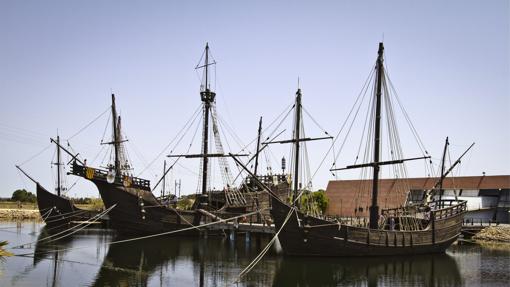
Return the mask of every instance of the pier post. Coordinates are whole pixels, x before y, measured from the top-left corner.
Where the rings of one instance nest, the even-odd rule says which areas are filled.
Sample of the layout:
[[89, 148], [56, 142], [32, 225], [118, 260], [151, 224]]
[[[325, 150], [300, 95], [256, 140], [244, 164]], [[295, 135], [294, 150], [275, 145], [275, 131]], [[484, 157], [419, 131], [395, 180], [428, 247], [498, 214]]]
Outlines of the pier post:
[[435, 217], [435, 212], [433, 212], [431, 213], [432, 227], [432, 244], [435, 244], [435, 219], [436, 215]]

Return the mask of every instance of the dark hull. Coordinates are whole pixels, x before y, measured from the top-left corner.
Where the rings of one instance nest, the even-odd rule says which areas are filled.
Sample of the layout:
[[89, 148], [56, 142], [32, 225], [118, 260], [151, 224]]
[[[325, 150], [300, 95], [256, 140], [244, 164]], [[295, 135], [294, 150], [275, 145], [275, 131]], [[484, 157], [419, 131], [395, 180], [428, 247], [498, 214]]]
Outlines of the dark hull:
[[[116, 205], [108, 214], [111, 226], [121, 233], [146, 235], [147, 234], [156, 234], [173, 231], [190, 227], [194, 225], [199, 225], [200, 217], [198, 213], [191, 211], [180, 211], [175, 209], [160, 205], [150, 191], [134, 188], [127, 188], [119, 184], [110, 184], [101, 180], [92, 179], [95, 185], [97, 186], [106, 209]], [[198, 234], [199, 230], [194, 229], [187, 231], [178, 232], [174, 235], [183, 235]]]
[[37, 184], [37, 202], [40, 214], [48, 227], [53, 228], [62, 227], [60, 228], [65, 228], [72, 224], [73, 221], [82, 221], [90, 219], [93, 215], [93, 212], [78, 208], [68, 199], [51, 193], [41, 186], [42, 185]]
[[[423, 254], [444, 252], [457, 238], [460, 233], [463, 217], [463, 212], [442, 220], [436, 220], [434, 230], [430, 229], [415, 231], [398, 231], [376, 230], [345, 225], [305, 215], [297, 211], [293, 211], [287, 222], [282, 229], [278, 237], [285, 255], [321, 256], [378, 256]], [[291, 208], [279, 200], [272, 199], [272, 213], [277, 231], [281, 228]]]

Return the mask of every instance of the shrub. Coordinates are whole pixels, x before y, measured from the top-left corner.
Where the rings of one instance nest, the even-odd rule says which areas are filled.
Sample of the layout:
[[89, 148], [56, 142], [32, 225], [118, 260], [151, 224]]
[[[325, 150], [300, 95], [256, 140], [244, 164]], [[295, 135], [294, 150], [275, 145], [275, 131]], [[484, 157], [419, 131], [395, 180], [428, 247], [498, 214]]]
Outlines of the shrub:
[[11, 200], [16, 201], [24, 202], [28, 202], [35, 203], [36, 201], [36, 195], [32, 194], [34, 193], [29, 192], [24, 189], [19, 189], [15, 191], [14, 191], [12, 195]]

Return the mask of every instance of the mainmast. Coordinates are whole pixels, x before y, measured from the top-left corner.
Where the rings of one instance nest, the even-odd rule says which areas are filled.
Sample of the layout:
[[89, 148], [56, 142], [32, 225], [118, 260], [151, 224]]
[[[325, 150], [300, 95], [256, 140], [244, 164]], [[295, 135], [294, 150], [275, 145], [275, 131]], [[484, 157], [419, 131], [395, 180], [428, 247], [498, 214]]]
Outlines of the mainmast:
[[209, 47], [207, 42], [205, 50], [205, 65], [204, 63], [205, 71], [205, 85], [203, 91], [200, 92], [202, 102], [204, 106], [203, 111], [204, 124], [203, 129], [203, 141], [202, 145], [203, 149], [202, 154], [202, 193], [203, 195], [207, 194], [208, 172], [208, 149], [209, 141], [208, 143], [209, 119], [209, 115], [211, 107], [211, 103], [214, 102], [215, 94], [214, 92], [210, 91], [209, 87], [208, 78], [209, 55]]
[[262, 129], [262, 117], [260, 117], [258, 130], [258, 134], [256, 150], [255, 161], [254, 172], [252, 173], [256, 176], [257, 174], [258, 164], [260, 149], [260, 144]]
[[115, 156], [114, 163], [115, 171], [118, 177], [119, 174], [120, 175], [120, 137], [118, 130], [118, 123], [116, 107], [115, 102], [115, 98], [114, 94], [111, 95], [112, 99], [112, 114], [113, 134], [114, 156]]
[[294, 177], [293, 200], [293, 205], [299, 207], [299, 203], [296, 200], [298, 195], [299, 183], [299, 159], [300, 137], [300, 133], [301, 121], [300, 123], [301, 115], [301, 91], [299, 87], [296, 93], [295, 112], [295, 120], [294, 143]]
[[378, 185], [380, 166], [380, 133], [381, 111], [382, 83], [383, 75], [384, 71], [383, 62], [383, 55], [384, 47], [382, 41], [379, 45], [378, 55], [376, 67], [377, 72], [376, 95], [376, 106], [375, 123], [374, 146], [373, 176], [372, 203], [369, 210], [370, 212], [369, 225], [371, 229], [377, 229], [378, 227], [379, 209], [377, 201], [378, 199]]

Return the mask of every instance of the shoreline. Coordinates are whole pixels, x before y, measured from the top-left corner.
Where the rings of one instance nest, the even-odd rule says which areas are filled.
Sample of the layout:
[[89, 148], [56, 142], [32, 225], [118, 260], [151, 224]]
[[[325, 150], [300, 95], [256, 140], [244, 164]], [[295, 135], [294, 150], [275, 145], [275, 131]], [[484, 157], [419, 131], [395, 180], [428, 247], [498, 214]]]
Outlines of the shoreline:
[[[503, 225], [495, 226], [491, 226], [484, 229], [477, 234], [471, 238], [477, 241], [496, 243], [510, 243], [510, 225], [505, 224]], [[42, 219], [38, 209], [32, 209], [4, 208], [0, 208], [0, 220], [34, 220], [41, 221]]]
[[473, 239], [477, 241], [481, 241], [495, 243], [510, 243], [510, 225], [506, 224], [502, 225], [496, 226], [490, 226], [485, 228], [477, 234], [473, 236]]
[[0, 208], [0, 219], [5, 220], [38, 220], [38, 221], [42, 220], [38, 209], [27, 209], [7, 208]]

